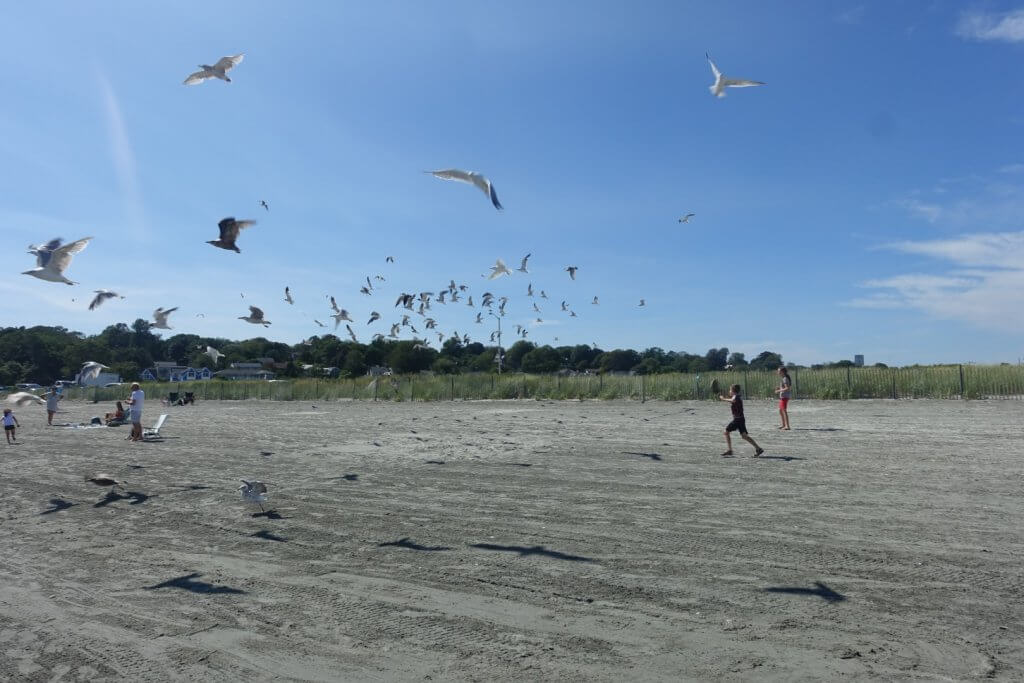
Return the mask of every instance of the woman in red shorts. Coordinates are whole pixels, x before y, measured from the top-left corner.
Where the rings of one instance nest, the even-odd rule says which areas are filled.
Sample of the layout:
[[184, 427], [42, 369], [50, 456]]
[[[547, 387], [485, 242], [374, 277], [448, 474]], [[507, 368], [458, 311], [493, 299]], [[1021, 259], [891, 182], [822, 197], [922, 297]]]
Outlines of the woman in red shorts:
[[777, 369], [780, 377], [780, 386], [775, 391], [779, 396], [779, 412], [781, 420], [781, 424], [777, 429], [786, 430], [790, 430], [790, 425], [788, 413], [788, 404], [791, 394], [791, 387], [792, 383], [786, 367], [781, 366]]

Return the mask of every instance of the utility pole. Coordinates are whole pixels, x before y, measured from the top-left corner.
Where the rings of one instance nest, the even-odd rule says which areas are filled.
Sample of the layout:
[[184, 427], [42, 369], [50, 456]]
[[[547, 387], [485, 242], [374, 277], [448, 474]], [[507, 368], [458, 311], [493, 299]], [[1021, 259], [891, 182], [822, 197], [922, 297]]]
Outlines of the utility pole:
[[503, 364], [502, 332], [501, 329], [501, 316], [494, 314], [493, 311], [489, 311], [489, 315], [497, 318], [498, 324], [498, 329], [497, 333], [498, 339], [498, 352], [495, 359], [498, 366], [498, 374], [502, 374]]

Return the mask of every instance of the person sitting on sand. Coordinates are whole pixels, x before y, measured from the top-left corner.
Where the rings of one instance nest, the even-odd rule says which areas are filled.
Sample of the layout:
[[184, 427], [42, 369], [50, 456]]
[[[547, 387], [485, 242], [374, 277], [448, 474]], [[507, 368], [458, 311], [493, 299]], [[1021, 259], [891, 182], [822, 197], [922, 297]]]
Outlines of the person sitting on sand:
[[125, 417], [125, 412], [121, 401], [116, 401], [116, 410], [112, 413], [106, 413], [104, 417], [104, 422], [108, 424], [113, 421], [124, 421]]

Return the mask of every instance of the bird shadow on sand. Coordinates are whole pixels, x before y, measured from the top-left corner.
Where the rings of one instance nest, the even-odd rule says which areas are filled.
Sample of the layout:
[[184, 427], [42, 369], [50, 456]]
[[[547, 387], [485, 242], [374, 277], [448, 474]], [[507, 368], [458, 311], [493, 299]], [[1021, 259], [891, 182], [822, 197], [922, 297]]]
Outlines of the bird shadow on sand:
[[378, 543], [378, 547], [399, 547], [418, 551], [435, 552], [452, 550], [446, 546], [427, 546], [421, 545], [410, 540], [408, 536], [395, 541]]
[[793, 428], [792, 431], [804, 431], [827, 432], [843, 432], [848, 430], [842, 428], [826, 427], [820, 428]]
[[250, 516], [253, 518], [258, 518], [262, 517], [273, 520], [277, 520], [286, 519], [282, 515], [275, 510], [271, 509], [272, 510], [266, 510], [258, 513], [254, 513]]
[[277, 542], [287, 542], [288, 539], [274, 534], [268, 530], [265, 529], [258, 532], [255, 532], [249, 536]]
[[438, 460], [428, 460], [424, 462], [426, 463], [424, 464], [440, 465], [444, 465], [446, 461]]
[[150, 586], [142, 587], [146, 590], [154, 590], [164, 588], [175, 588], [185, 590], [196, 593], [211, 594], [245, 594], [247, 591], [226, 586], [216, 586], [210, 583], [195, 580], [203, 574], [195, 572], [187, 575], [182, 576], [160, 583]]
[[531, 467], [533, 463], [522, 463], [517, 462], [513, 463], [508, 463], [507, 462], [508, 466], [517, 467], [523, 467], [521, 468]]
[[341, 476], [341, 479], [352, 482], [352, 481], [356, 481], [360, 478], [358, 474], [346, 474]]
[[804, 460], [800, 457], [780, 455], [761, 455], [755, 459], [762, 460], [781, 460], [786, 462], [796, 460]]
[[847, 600], [846, 596], [834, 590], [822, 582], [814, 582], [815, 588], [791, 587], [770, 587], [762, 589], [764, 592], [779, 593], [797, 595], [815, 596], [823, 599], [828, 602], [841, 602]]
[[77, 504], [60, 498], [51, 498], [49, 502], [52, 507], [39, 513], [41, 515], [46, 515], [70, 508]]
[[662, 455], [655, 453], [633, 452], [623, 452], [623, 454], [628, 455], [632, 455], [644, 457], [656, 461], [662, 461]]
[[567, 561], [592, 563], [596, 561], [590, 558], [563, 553], [558, 551], [548, 549], [543, 546], [534, 546], [530, 547], [522, 546], [509, 546], [485, 543], [470, 544], [470, 548], [493, 551], [504, 552], [512, 552], [516, 553], [521, 557], [535, 555], [539, 555]]
[[93, 505], [94, 508], [100, 508], [124, 500], [128, 500], [130, 505], [138, 505], [144, 503], [154, 496], [134, 491], [128, 491], [121, 493], [112, 490], [107, 493], [105, 497]]

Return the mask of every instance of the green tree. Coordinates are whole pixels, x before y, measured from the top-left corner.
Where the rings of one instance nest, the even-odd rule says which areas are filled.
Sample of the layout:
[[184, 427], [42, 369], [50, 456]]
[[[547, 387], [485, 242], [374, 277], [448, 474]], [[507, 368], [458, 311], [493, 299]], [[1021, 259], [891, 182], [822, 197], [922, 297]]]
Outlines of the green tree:
[[556, 372], [560, 367], [561, 363], [561, 359], [557, 351], [550, 346], [546, 345], [527, 352], [522, 357], [520, 365], [523, 372], [532, 373], [549, 373]]
[[520, 369], [522, 358], [529, 352], [537, 348], [534, 343], [523, 340], [519, 340], [505, 351], [504, 367], [509, 370], [516, 370]]
[[729, 353], [728, 348], [723, 347], [717, 349], [715, 348], [709, 349], [705, 355], [705, 360], [707, 363], [708, 370], [714, 371], [723, 370], [726, 364]]
[[763, 351], [750, 362], [750, 368], [756, 370], [772, 370], [784, 365], [781, 354], [769, 351]]
[[747, 366], [747, 362], [745, 359], [745, 354], [740, 352], [733, 352], [728, 356], [727, 364], [731, 365], [735, 368], [739, 368]]

